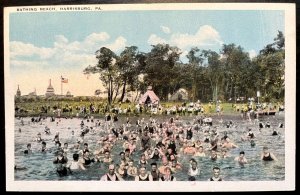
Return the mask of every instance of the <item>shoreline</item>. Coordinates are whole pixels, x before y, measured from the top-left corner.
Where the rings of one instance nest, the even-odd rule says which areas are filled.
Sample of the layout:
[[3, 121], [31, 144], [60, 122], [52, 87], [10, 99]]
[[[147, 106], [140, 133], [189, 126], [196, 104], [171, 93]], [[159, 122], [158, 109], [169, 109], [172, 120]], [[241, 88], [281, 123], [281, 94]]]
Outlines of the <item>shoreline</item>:
[[[243, 114], [239, 113], [227, 112], [220, 115], [216, 113], [207, 113], [195, 114], [191, 113], [181, 114], [158, 114], [144, 113], [140, 114], [132, 113], [125, 113], [117, 114], [118, 118], [135, 117], [169, 117], [169, 118], [178, 116], [179, 117], [210, 117], [215, 118], [224, 119], [228, 117], [238, 117], [242, 119], [241, 115]], [[35, 117], [44, 117], [48, 118], [49, 117], [60, 118], [64, 118], [68, 119], [77, 118], [87, 119], [93, 116], [94, 119], [98, 119], [103, 118], [109, 113], [93, 114], [79, 114], [78, 116], [75, 114], [64, 113], [59, 116], [57, 114], [41, 113], [28, 113], [30, 114], [22, 113], [14, 113], [14, 118]], [[259, 118], [269, 117], [277, 115], [278, 117], [279, 113], [280, 112], [275, 112], [275, 114], [273, 115], [266, 115], [268, 114], [259, 115]], [[253, 120], [255, 119], [252, 115], [251, 118]], [[111, 116], [115, 114], [110, 112]]]

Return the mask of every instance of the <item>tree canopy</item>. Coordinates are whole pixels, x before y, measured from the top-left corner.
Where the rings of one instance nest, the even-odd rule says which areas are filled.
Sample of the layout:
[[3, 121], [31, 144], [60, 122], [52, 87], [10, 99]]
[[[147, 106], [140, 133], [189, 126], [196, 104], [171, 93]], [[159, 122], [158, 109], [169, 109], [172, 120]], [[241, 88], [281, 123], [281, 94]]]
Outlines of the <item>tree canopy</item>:
[[180, 88], [184, 88], [189, 92], [190, 100], [213, 101], [221, 100], [226, 101], [240, 97], [256, 97], [256, 91], [260, 91], [265, 101], [280, 100], [284, 99], [285, 42], [284, 34], [278, 30], [278, 35], [274, 38], [274, 42], [268, 44], [262, 48], [257, 56], [251, 58], [248, 52], [244, 51], [243, 47], [232, 43], [223, 45], [220, 51], [202, 50], [196, 47], [191, 48], [186, 55], [187, 62], [181, 62], [182, 52], [177, 46], [172, 46], [168, 44], [162, 44], [152, 45], [150, 52], [140, 52], [137, 46], [133, 46], [127, 47], [118, 55], [106, 47], [102, 47], [94, 53], [98, 61], [96, 65], [89, 65], [84, 70], [84, 74], [99, 74], [101, 80], [107, 90], [107, 98], [109, 105], [116, 101], [124, 101], [125, 94], [129, 91], [136, 91], [145, 92], [147, 86], [151, 85], [156, 94], [163, 100], [167, 100], [169, 94], [173, 93]]

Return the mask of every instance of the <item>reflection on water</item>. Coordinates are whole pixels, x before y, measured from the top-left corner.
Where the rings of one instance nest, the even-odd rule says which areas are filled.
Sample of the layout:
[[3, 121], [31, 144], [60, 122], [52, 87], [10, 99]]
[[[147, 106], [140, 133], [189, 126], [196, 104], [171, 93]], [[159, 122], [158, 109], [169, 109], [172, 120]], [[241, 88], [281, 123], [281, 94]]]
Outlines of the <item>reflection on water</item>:
[[[196, 177], [196, 181], [207, 181], [212, 175], [212, 168], [218, 165], [221, 169], [221, 176], [227, 181], [251, 181], [274, 180], [284, 180], [285, 170], [284, 160], [285, 160], [284, 148], [285, 144], [285, 136], [284, 128], [279, 129], [279, 136], [271, 136], [273, 130], [267, 129], [258, 130], [258, 125], [241, 120], [238, 116], [228, 116], [222, 119], [225, 121], [231, 119], [236, 126], [228, 129], [216, 119], [214, 119], [214, 124], [219, 126], [218, 133], [222, 136], [224, 131], [228, 131], [228, 136], [240, 147], [229, 151], [230, 158], [224, 159], [219, 159], [213, 162], [207, 157], [194, 157], [198, 162], [198, 166], [201, 170], [201, 175]], [[107, 165], [100, 163], [95, 163], [88, 167], [86, 171], [78, 171], [63, 177], [59, 177], [56, 172], [56, 167], [52, 162], [54, 157], [55, 145], [53, 139], [56, 131], [60, 132], [60, 139], [62, 144], [68, 141], [70, 149], [76, 141], [81, 129], [80, 125], [81, 119], [74, 118], [72, 119], [62, 119], [58, 126], [48, 118], [41, 123], [30, 123], [31, 118], [23, 118], [25, 125], [21, 125], [20, 119], [15, 119], [15, 165], [22, 168], [15, 171], [15, 180], [99, 180], [101, 176], [107, 172]], [[192, 156], [183, 155], [179, 158], [179, 162], [183, 165], [183, 170], [173, 174], [178, 180], [188, 181], [188, 176], [189, 161]], [[268, 146], [276, 156], [278, 160], [277, 162], [264, 162], [260, 160], [260, 156], [263, 146]], [[251, 127], [256, 137], [256, 144], [253, 148], [248, 141], [241, 141], [241, 135], [246, 133], [246, 127]], [[97, 141], [102, 135], [98, 132], [92, 136], [89, 132], [84, 138], [84, 142], [87, 142], [91, 151], [93, 151], [97, 145]], [[47, 148], [51, 150], [50, 152], [42, 153], [38, 151], [41, 147], [41, 143], [33, 141], [39, 131], [42, 135], [42, 137], [47, 143]], [[241, 150], [245, 151], [249, 163], [243, 166], [240, 165], [233, 160]], [[261, 122], [270, 121], [272, 126], [277, 127], [280, 121], [284, 123], [284, 117], [280, 116], [270, 117], [268, 120], [266, 115], [265, 118], [261, 118]], [[112, 151], [112, 155], [118, 159], [120, 153], [123, 149], [121, 146], [122, 141], [118, 140]], [[26, 144], [31, 142], [33, 153], [29, 155], [24, 155], [23, 151], [26, 149]], [[141, 153], [139, 149], [133, 156], [136, 166]], [[51, 130], [52, 135], [47, 135], [43, 132], [46, 124]], [[203, 140], [203, 132], [193, 135]], [[126, 120], [122, 117], [116, 126], [120, 126]], [[182, 121], [186, 122], [193, 119], [186, 116]], [[72, 160], [72, 155], [69, 151], [67, 159]], [[130, 118], [133, 124], [137, 118]], [[158, 120], [162, 121], [166, 117], [159, 117]], [[72, 136], [71, 130], [75, 131], [75, 136]], [[85, 121], [86, 126], [92, 124]], [[134, 178], [129, 178], [126, 180], [131, 180]], [[21, 132], [18, 131], [21, 127]]]

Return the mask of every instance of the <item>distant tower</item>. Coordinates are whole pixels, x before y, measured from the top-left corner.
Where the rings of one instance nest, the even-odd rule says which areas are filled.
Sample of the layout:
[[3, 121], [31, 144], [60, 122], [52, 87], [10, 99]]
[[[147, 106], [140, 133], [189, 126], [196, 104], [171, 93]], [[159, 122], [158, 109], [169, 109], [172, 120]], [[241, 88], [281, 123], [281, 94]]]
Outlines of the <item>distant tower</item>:
[[18, 87], [16, 94], [16, 97], [20, 97], [21, 96], [21, 92], [19, 88], [19, 84]]
[[45, 96], [48, 97], [54, 96], [55, 95], [54, 90], [54, 89], [51, 84], [51, 78], [49, 81], [49, 85], [46, 92]]

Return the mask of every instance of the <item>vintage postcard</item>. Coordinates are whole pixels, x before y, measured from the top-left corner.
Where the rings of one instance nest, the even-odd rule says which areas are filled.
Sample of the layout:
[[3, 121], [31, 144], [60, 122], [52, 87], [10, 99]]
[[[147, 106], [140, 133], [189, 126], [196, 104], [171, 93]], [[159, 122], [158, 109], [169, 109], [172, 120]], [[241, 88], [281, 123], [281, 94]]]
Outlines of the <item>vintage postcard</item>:
[[171, 3], [167, 4], [117, 4], [8, 7], [4, 8], [5, 78], [5, 105], [6, 191], [258, 191], [295, 190], [295, 161], [296, 41], [295, 4], [250, 3], [246, 4]]

